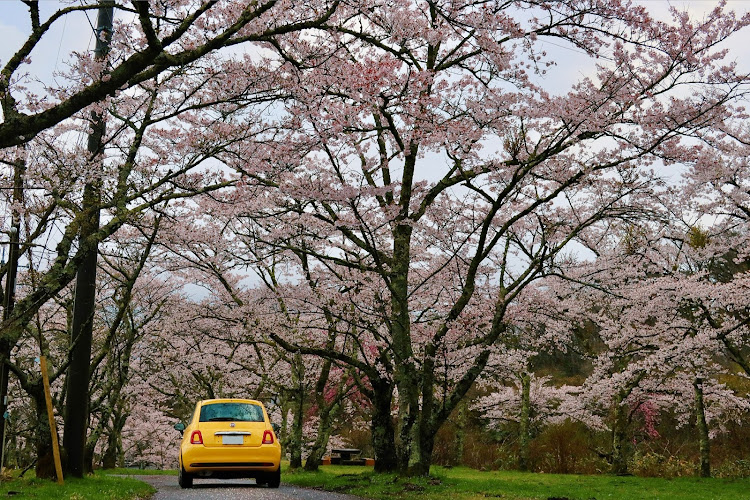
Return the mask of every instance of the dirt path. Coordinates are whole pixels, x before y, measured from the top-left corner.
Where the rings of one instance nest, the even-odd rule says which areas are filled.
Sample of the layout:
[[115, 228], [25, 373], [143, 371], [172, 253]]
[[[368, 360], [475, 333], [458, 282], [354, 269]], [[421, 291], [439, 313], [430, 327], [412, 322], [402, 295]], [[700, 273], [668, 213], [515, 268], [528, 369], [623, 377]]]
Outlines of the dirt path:
[[131, 476], [154, 486], [158, 490], [152, 500], [293, 500], [360, 500], [359, 497], [348, 495], [305, 489], [289, 485], [282, 484], [279, 489], [272, 489], [256, 486], [254, 480], [235, 479], [231, 480], [211, 479], [196, 479], [192, 489], [181, 489], [177, 483], [177, 476], [150, 475], [152, 476]]

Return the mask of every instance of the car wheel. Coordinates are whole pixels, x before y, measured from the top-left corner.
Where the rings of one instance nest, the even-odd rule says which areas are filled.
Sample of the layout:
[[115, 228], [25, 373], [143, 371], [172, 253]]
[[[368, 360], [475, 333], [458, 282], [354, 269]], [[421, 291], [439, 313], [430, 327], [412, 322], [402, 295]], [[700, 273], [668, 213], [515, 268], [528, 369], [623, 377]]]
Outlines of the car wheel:
[[192, 488], [193, 484], [193, 475], [185, 471], [181, 465], [178, 474], [178, 483], [181, 488]]
[[267, 477], [267, 484], [269, 488], [279, 488], [281, 480], [280, 465], [277, 471], [270, 473]]

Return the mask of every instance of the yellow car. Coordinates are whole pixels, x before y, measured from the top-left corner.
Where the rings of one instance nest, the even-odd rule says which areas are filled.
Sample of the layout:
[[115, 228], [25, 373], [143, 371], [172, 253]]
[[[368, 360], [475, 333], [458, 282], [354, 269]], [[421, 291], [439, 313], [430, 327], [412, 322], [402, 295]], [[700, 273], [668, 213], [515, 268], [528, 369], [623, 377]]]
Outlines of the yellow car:
[[280, 470], [281, 448], [265, 408], [261, 402], [247, 399], [212, 399], [198, 402], [192, 417], [186, 428], [181, 422], [173, 426], [183, 434], [180, 448], [178, 481], [181, 488], [192, 488], [194, 478], [214, 477], [219, 478], [255, 478], [257, 484], [278, 488], [280, 483]]

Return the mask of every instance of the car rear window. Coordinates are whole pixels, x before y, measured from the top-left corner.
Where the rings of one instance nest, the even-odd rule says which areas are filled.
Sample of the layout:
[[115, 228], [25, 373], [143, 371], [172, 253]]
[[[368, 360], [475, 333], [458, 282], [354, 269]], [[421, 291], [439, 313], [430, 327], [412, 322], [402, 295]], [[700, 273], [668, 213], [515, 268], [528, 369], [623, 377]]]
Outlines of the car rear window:
[[219, 421], [237, 421], [260, 422], [264, 421], [263, 409], [258, 405], [247, 403], [239, 403], [229, 402], [227, 403], [215, 403], [202, 406], [199, 420], [200, 422]]

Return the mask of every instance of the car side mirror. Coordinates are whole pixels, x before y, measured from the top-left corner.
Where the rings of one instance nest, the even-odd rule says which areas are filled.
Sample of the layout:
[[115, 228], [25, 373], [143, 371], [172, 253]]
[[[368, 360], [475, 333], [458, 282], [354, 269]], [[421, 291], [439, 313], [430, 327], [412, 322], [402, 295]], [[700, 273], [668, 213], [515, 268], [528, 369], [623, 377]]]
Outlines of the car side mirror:
[[178, 422], [178, 423], [174, 425], [174, 429], [178, 430], [180, 433], [182, 435], [186, 427], [183, 422]]

